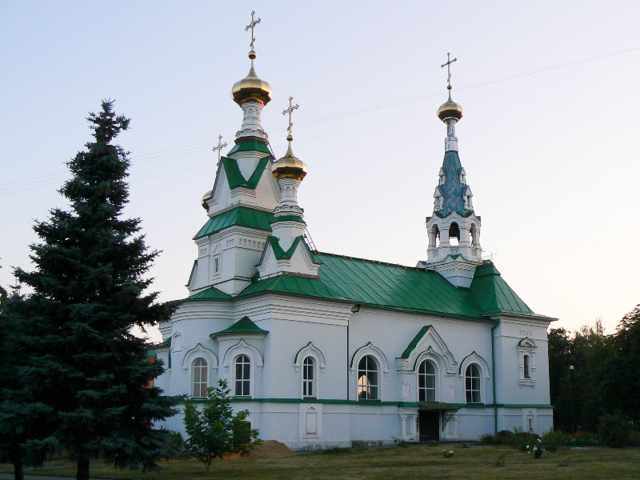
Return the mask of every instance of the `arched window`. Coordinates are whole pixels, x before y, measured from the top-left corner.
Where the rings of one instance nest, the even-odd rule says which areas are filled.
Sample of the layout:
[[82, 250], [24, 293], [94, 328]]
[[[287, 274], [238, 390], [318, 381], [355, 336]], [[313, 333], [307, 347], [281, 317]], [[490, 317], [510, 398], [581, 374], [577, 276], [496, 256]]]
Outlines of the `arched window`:
[[370, 355], [366, 355], [361, 358], [358, 364], [358, 399], [379, 399], [379, 371], [377, 361]]
[[235, 381], [234, 396], [250, 396], [251, 364], [249, 357], [246, 355], [239, 355], [235, 361]]
[[194, 398], [203, 398], [207, 396], [208, 380], [208, 364], [204, 358], [196, 358], [192, 364], [192, 393]]
[[460, 238], [460, 230], [459, 226], [456, 222], [452, 222], [449, 228], [449, 239], [450, 243], [452, 246], [456, 246], [459, 244]]
[[465, 381], [466, 403], [481, 403], [481, 376], [480, 369], [477, 364], [472, 363], [467, 368], [465, 374]]
[[436, 371], [433, 363], [427, 360], [420, 363], [418, 374], [418, 400], [422, 402], [436, 402]]
[[302, 377], [303, 397], [316, 397], [315, 374], [315, 363], [313, 357], [309, 356], [304, 359], [302, 367]]

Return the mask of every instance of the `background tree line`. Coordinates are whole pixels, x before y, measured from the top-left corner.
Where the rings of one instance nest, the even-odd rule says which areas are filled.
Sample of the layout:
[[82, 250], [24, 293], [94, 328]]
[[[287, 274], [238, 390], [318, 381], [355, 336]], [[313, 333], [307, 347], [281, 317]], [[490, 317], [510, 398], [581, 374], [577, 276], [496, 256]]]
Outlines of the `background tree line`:
[[556, 430], [571, 432], [578, 430], [596, 432], [599, 420], [603, 415], [619, 412], [632, 420], [635, 428], [640, 427], [640, 304], [622, 318], [615, 333], [606, 335], [599, 319], [593, 326], [587, 325], [572, 333], [563, 328], [551, 329], [548, 334], [551, 402], [554, 407], [554, 426]]

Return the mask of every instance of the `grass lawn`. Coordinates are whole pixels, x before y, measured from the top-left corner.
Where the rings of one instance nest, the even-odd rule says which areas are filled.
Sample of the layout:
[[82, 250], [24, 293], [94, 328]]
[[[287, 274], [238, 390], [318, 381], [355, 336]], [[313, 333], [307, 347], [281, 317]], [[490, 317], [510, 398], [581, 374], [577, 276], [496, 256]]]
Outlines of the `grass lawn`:
[[[640, 448], [619, 449], [597, 448], [585, 450], [573, 450], [562, 448], [553, 453], [546, 452], [541, 459], [537, 460], [527, 453], [518, 451], [511, 447], [475, 445], [465, 448], [460, 445], [450, 445], [445, 447], [456, 452], [452, 458], [444, 458], [441, 453], [443, 446], [410, 445], [406, 448], [394, 447], [311, 453], [276, 459], [248, 459], [217, 461], [212, 464], [210, 478], [239, 479], [249, 478], [268, 479], [437, 479], [451, 479], [470, 478], [474, 480], [491, 479], [521, 479], [525, 480], [542, 479], [640, 479]], [[115, 479], [184, 480], [206, 478], [204, 466], [196, 461], [171, 461], [162, 463], [163, 472], [159, 474], [144, 474], [128, 471], [120, 471], [94, 462], [91, 467], [92, 477]], [[26, 471], [26, 473], [75, 477], [75, 466], [57, 463], [50, 468]], [[0, 472], [9, 473], [9, 465], [0, 465]]]

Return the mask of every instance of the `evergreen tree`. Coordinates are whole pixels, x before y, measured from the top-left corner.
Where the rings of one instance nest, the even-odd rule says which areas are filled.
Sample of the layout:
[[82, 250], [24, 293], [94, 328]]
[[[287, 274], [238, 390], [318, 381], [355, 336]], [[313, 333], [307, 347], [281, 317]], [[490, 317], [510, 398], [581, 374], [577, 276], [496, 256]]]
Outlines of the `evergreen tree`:
[[119, 468], [155, 468], [157, 460], [166, 455], [166, 432], [153, 429], [152, 422], [174, 415], [176, 399], [163, 396], [159, 388], [147, 385], [164, 370], [162, 364], [148, 361], [148, 344], [131, 333], [132, 327], [153, 324], [169, 317], [170, 307], [156, 302], [157, 293], [143, 293], [152, 281], [145, 276], [158, 252], [148, 250], [140, 233], [140, 219], [122, 219], [121, 215], [128, 200], [127, 170], [130, 164], [125, 150], [110, 143], [123, 130], [127, 129], [130, 120], [113, 112], [113, 101], [103, 101], [101, 113], [88, 116], [94, 139], [67, 164], [73, 176], [59, 190], [70, 201], [71, 211], [53, 209], [47, 221], [37, 222], [34, 229], [42, 242], [31, 245], [31, 257], [36, 269], [30, 272], [16, 268], [16, 278], [32, 290], [19, 312], [24, 326], [20, 342], [30, 353], [27, 363], [18, 368], [21, 391], [53, 410], [55, 424], [46, 437], [33, 439], [28, 446], [32, 451], [57, 442], [78, 462], [78, 480], [88, 479], [90, 461], [99, 455]]

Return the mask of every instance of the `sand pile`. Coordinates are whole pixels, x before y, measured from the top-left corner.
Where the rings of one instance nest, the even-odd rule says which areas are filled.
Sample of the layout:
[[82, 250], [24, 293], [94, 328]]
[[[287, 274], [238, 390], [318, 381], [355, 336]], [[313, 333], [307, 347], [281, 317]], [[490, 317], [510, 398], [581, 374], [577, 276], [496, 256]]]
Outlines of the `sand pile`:
[[254, 448], [250, 457], [256, 459], [265, 459], [280, 458], [295, 455], [295, 452], [282, 443], [274, 440], [268, 440], [259, 445]]

